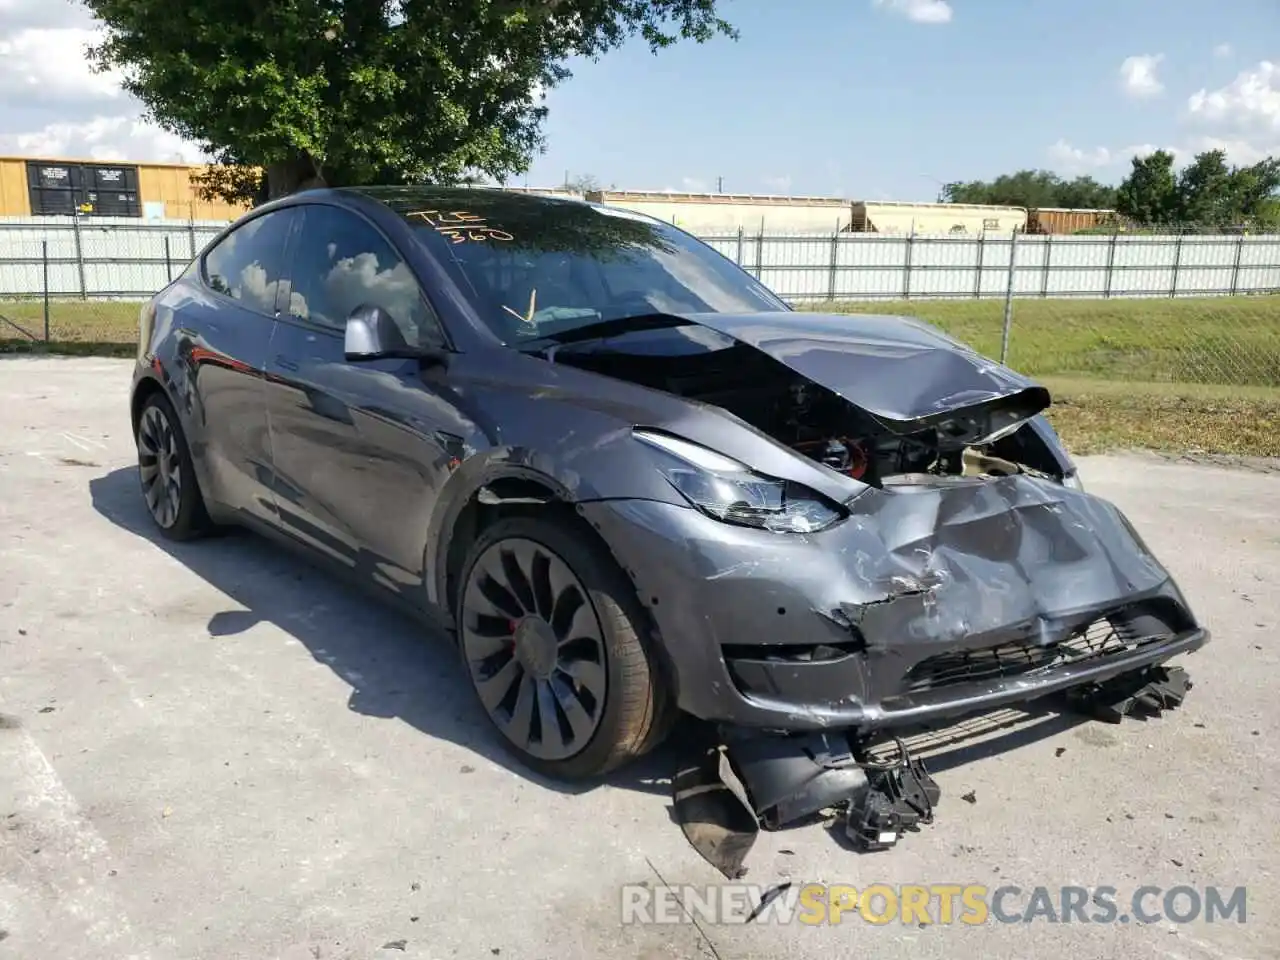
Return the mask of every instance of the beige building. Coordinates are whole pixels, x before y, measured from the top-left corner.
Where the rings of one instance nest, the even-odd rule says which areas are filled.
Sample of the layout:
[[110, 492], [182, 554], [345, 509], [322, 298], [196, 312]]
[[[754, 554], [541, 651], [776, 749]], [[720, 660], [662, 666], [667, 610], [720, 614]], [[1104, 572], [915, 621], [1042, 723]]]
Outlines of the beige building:
[[875, 232], [885, 234], [937, 234], [978, 235], [984, 233], [1008, 233], [1026, 230], [1028, 211], [1022, 207], [886, 201], [856, 201], [852, 203], [853, 230], [860, 232]]
[[583, 199], [583, 193], [566, 187], [534, 187], [505, 185], [499, 188], [507, 192], [543, 196], [556, 197], [568, 199]]
[[675, 193], [652, 191], [618, 191], [607, 190], [589, 192], [585, 199], [643, 213], [698, 235], [728, 235], [741, 230], [752, 233], [829, 233], [847, 229], [850, 222], [850, 205], [847, 199], [827, 197], [689, 193]]

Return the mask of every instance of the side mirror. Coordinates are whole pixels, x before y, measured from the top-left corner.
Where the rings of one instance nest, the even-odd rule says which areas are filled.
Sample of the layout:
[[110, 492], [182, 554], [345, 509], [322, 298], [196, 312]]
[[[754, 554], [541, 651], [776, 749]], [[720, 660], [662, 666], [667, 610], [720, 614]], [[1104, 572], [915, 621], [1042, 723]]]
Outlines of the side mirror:
[[362, 304], [354, 309], [346, 321], [344, 340], [344, 352], [346, 360], [354, 362], [382, 359], [416, 359], [444, 363], [448, 353], [441, 348], [411, 346], [405, 338], [399, 326], [385, 309], [377, 305]]

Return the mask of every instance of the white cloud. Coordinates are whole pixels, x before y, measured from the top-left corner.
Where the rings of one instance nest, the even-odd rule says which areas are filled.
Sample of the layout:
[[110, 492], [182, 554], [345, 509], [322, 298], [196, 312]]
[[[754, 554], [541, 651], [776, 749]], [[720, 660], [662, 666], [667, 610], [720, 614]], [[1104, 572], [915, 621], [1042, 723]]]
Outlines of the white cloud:
[[1266, 141], [1237, 138], [1223, 138], [1208, 136], [1195, 137], [1183, 150], [1175, 152], [1175, 159], [1180, 163], [1188, 162], [1195, 154], [1213, 150], [1223, 150], [1226, 154], [1228, 161], [1234, 164], [1248, 166], [1270, 157], [1280, 157], [1280, 136], [1273, 140]]
[[953, 10], [948, 0], [872, 0], [875, 7], [883, 7], [901, 15], [914, 22], [925, 24], [942, 24], [950, 22], [953, 16]]
[[[1262, 61], [1255, 66], [1242, 71], [1229, 83], [1217, 89], [1203, 88], [1190, 95], [1186, 101], [1184, 119], [1192, 125], [1177, 137], [1176, 145], [1135, 144], [1119, 149], [1100, 147], [1089, 150], [1077, 148], [1062, 139], [1047, 150], [1056, 168], [1066, 173], [1111, 167], [1126, 168], [1133, 157], [1149, 155], [1159, 148], [1171, 153], [1177, 166], [1184, 166], [1204, 151], [1223, 150], [1231, 164], [1250, 165], [1268, 157], [1280, 157], [1280, 62]], [[1158, 84], [1153, 72], [1136, 69], [1126, 72], [1126, 79], [1137, 78], [1139, 89], [1146, 80]], [[1129, 58], [1127, 65], [1145, 58]], [[1159, 63], [1159, 57], [1144, 59]]]
[[1225, 42], [1219, 44], [1214, 47], [1213, 52], [1214, 56], [1220, 58], [1226, 58], [1231, 57], [1234, 51], [1231, 44]]
[[1176, 146], [1145, 143], [1146, 144], [1131, 145], [1114, 152], [1114, 156], [1117, 162], [1123, 162], [1127, 166], [1132, 159], [1146, 157], [1160, 150], [1173, 155], [1175, 165], [1181, 165], [1190, 160], [1195, 151], [1189, 145]]
[[36, 131], [12, 134], [0, 134], [0, 152], [36, 157], [68, 157], [103, 161], [116, 160], [199, 163], [207, 160], [194, 145], [145, 121], [139, 115], [96, 116], [84, 123], [52, 123]]
[[78, 2], [67, 0], [0, 0], [0, 34], [18, 26], [31, 28], [38, 27], [87, 27], [92, 25], [94, 19], [88, 9]]
[[786, 195], [790, 194], [793, 181], [791, 175], [784, 175], [780, 176], [763, 178], [763, 182], [770, 192], [782, 195]]
[[103, 31], [79, 0], [0, 0], [0, 152], [38, 157], [70, 157], [101, 160], [198, 162], [205, 159], [194, 146], [144, 120], [144, 106], [122, 90], [120, 72], [95, 73], [85, 59], [86, 48], [100, 39]]
[[1191, 153], [1217, 149], [1225, 150], [1232, 163], [1251, 164], [1269, 156], [1280, 156], [1280, 64], [1262, 60], [1255, 67], [1241, 71], [1229, 84], [1214, 90], [1202, 88], [1187, 99], [1187, 118], [1202, 130], [1193, 138], [1189, 146]]
[[1060, 139], [1048, 149], [1048, 155], [1057, 172], [1068, 174], [1077, 174], [1106, 167], [1112, 164], [1116, 158], [1108, 148], [1100, 146], [1089, 150], [1074, 147], [1064, 139]]
[[1187, 102], [1188, 111], [1194, 119], [1211, 124], [1216, 124], [1251, 133], [1280, 133], [1280, 65], [1269, 61], [1262, 61], [1253, 69], [1242, 71], [1230, 84], [1212, 91], [1203, 88], [1190, 96]]
[[1157, 68], [1164, 59], [1164, 54], [1142, 54], [1128, 57], [1121, 63], [1120, 72], [1123, 88], [1128, 95], [1135, 98], [1148, 98], [1160, 94], [1164, 88], [1162, 83], [1157, 76]]
[[0, 101], [12, 104], [34, 105], [78, 103], [120, 99], [125, 96], [120, 87], [121, 77], [117, 72], [95, 73], [86, 61], [86, 47], [100, 38], [99, 31], [79, 27], [59, 28], [38, 27], [19, 30], [6, 36], [0, 33]]

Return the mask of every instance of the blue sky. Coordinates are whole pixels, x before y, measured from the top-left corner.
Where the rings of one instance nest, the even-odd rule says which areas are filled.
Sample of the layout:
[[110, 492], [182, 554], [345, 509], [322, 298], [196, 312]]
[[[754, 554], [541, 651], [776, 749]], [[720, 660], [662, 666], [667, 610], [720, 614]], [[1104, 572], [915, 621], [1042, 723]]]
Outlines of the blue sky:
[[722, 176], [724, 191], [827, 194], [870, 199], [932, 200], [940, 181], [985, 178], [1024, 167], [1041, 167], [1113, 181], [1122, 177], [1134, 152], [1160, 146], [1187, 153], [1221, 144], [1238, 163], [1280, 150], [1280, 3], [1273, 0], [848, 0], [730, 0], [721, 6], [741, 38], [678, 46], [654, 56], [638, 41], [597, 61], [574, 64], [574, 76], [547, 95], [546, 154], [536, 159], [527, 181], [535, 186], [563, 182], [566, 170], [627, 189], [714, 189]]
[[[740, 29], [741, 40], [679, 45], [654, 57], [641, 42], [575, 67], [575, 76], [548, 93], [547, 152], [536, 159], [527, 182], [547, 186], [584, 173], [621, 188], [707, 191], [722, 177], [724, 191], [835, 195], [858, 199], [932, 199], [942, 180], [984, 178], [1030, 166], [1118, 181], [1135, 151], [1172, 147], [1182, 157], [1219, 145], [1239, 164], [1280, 152], [1280, 0], [722, 0], [723, 14]], [[150, 124], [114, 74], [93, 74], [83, 59], [84, 47], [98, 38], [97, 26], [79, 0], [0, 0], [0, 154], [147, 161], [201, 160], [196, 146]]]

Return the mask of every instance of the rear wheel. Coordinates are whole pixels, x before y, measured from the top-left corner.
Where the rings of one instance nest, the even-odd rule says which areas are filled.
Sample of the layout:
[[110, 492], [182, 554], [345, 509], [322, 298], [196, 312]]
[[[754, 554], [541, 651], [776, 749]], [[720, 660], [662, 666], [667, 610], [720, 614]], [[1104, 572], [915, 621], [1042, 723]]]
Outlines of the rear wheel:
[[137, 435], [139, 475], [144, 500], [153, 520], [163, 535], [173, 540], [188, 540], [207, 532], [211, 525], [196, 479], [186, 439], [172, 405], [162, 394], [156, 393], [146, 401], [140, 414]]
[[484, 709], [510, 749], [527, 765], [554, 778], [579, 779], [603, 775], [648, 751], [666, 735], [673, 712], [645, 626], [646, 618], [630, 583], [601, 543], [575, 525], [525, 517], [500, 520], [481, 533], [464, 564], [457, 607], [458, 639], [471, 681]]

